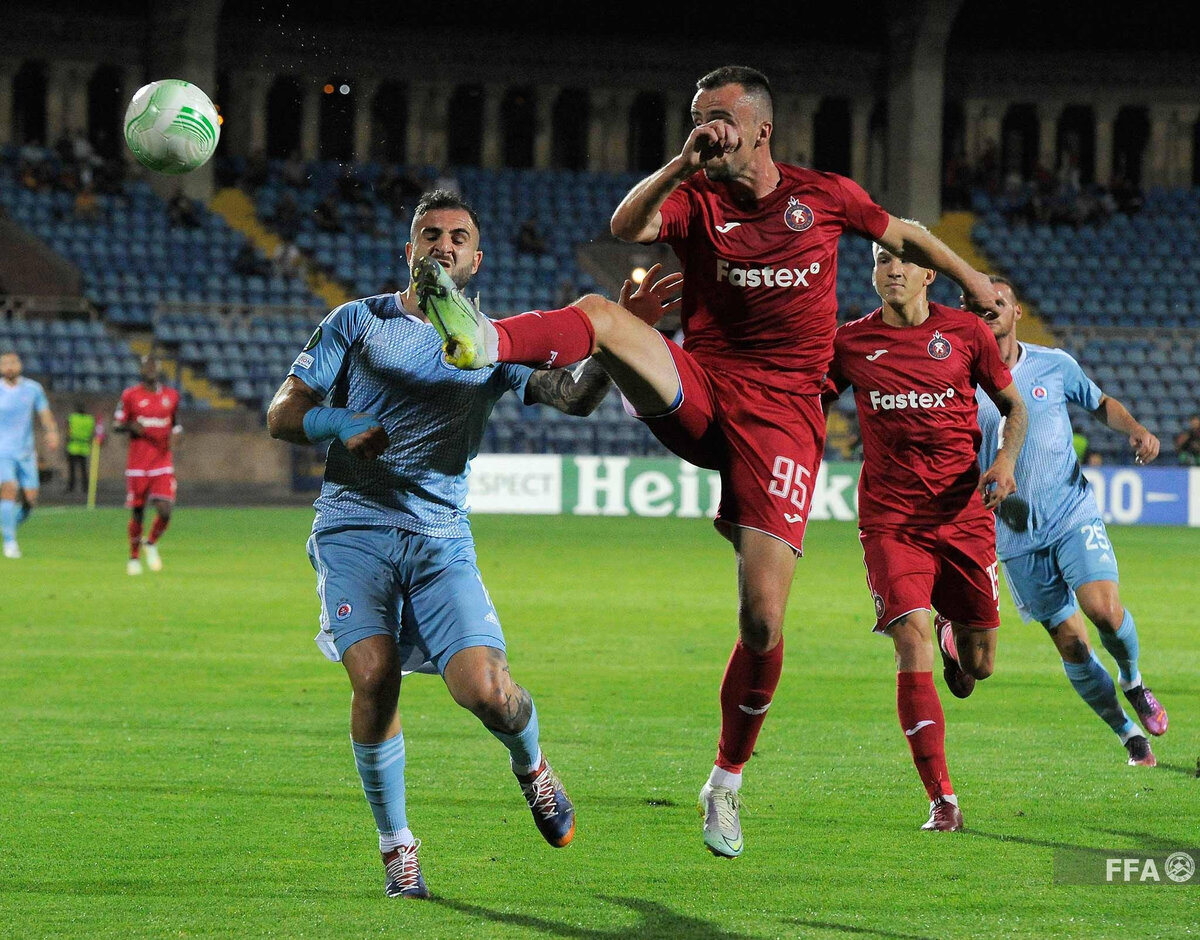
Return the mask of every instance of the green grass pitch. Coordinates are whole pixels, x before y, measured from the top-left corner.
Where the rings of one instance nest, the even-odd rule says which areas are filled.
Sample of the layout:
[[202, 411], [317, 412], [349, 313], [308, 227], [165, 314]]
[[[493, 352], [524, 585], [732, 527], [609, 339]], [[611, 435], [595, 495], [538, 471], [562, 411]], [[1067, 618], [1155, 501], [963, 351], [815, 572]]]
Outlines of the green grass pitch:
[[315, 648], [316, 600], [304, 544], [312, 513], [302, 510], [201, 510], [182, 507], [162, 543], [165, 572], [127, 578], [123, 511], [39, 511], [21, 532], [25, 559], [0, 564], [0, 819], [0, 919], [6, 937], [113, 937], [713, 938], [1181, 937], [1200, 933], [1200, 888], [1159, 885], [1060, 885], [1053, 880], [1054, 851], [1079, 846], [1159, 853], [1200, 845], [1200, 738], [1200, 646], [1195, 629], [1200, 531], [1114, 527], [1127, 602], [1141, 626], [1143, 672], [1172, 715], [1169, 734], [1154, 742], [1159, 768], [1130, 768], [1117, 740], [1071, 691], [1041, 627], [1021, 625], [1006, 595], [996, 674], [964, 702], [942, 693], [948, 720], [948, 756], [969, 831], [957, 835], [918, 832], [928, 807], [897, 723], [891, 646], [869, 632], [870, 607], [855, 529], [834, 523], [812, 525], [789, 607], [785, 675], [744, 784], [747, 854], [731, 862], [703, 852], [694, 800], [715, 753], [718, 681], [735, 634], [733, 553], [703, 520], [481, 517], [475, 523], [481, 566], [504, 623], [513, 673], [538, 701], [544, 745], [578, 806], [577, 837], [569, 849], [552, 850], [537, 836], [499, 744], [451, 701], [439, 679], [406, 679], [400, 701], [407, 739], [409, 814], [434, 902], [386, 901], [373, 828], [355, 773], [348, 740], [348, 683]]

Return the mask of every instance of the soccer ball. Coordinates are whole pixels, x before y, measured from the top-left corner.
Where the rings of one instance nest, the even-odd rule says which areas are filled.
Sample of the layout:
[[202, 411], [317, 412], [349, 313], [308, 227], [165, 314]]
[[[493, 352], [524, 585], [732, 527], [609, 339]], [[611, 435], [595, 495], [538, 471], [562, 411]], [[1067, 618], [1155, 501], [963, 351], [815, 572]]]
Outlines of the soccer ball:
[[220, 120], [216, 109], [205, 93], [193, 84], [178, 79], [168, 79], [153, 82], [139, 89], [132, 98], [125, 115], [124, 134], [127, 145], [141, 164], [159, 173], [175, 175], [195, 170], [206, 162], [215, 151], [220, 136]]

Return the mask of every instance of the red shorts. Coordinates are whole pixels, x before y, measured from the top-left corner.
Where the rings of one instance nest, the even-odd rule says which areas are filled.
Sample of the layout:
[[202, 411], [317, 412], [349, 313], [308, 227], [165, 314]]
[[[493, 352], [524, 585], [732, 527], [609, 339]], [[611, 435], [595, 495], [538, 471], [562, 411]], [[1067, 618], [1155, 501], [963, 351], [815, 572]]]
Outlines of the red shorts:
[[972, 629], [991, 629], [999, 626], [999, 599], [994, 522], [989, 516], [932, 526], [874, 526], [860, 531], [869, 588], [874, 601], [876, 619], [875, 632], [884, 632], [895, 620], [912, 611], [934, 609], [953, 622]]
[[825, 441], [825, 420], [818, 395], [797, 395], [725, 372], [708, 372], [676, 343], [666, 340], [680, 379], [683, 401], [669, 414], [641, 418], [661, 443], [681, 458], [697, 466], [721, 472], [721, 501], [715, 523], [726, 536], [731, 525], [760, 530], [787, 543], [798, 554], [802, 554], [803, 538], [810, 507], [810, 493], [818, 472]]
[[142, 508], [147, 500], [156, 500], [174, 503], [176, 496], [176, 478], [171, 467], [154, 470], [127, 470], [125, 475], [127, 493], [126, 508]]

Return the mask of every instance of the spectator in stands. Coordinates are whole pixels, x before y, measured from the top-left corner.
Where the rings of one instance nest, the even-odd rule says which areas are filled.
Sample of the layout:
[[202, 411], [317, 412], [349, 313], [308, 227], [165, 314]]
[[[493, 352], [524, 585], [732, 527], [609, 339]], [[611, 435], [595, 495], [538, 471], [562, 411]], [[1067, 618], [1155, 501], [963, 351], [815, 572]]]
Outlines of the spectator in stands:
[[74, 205], [74, 213], [76, 220], [90, 222], [97, 220], [99, 210], [98, 203], [94, 189], [90, 186], [85, 186], [76, 194]]
[[200, 218], [194, 202], [185, 195], [180, 188], [176, 190], [168, 202], [167, 211], [170, 224], [175, 227], [196, 228], [200, 226]]
[[272, 271], [275, 276], [287, 278], [302, 274], [304, 265], [303, 257], [299, 249], [293, 242], [281, 241], [273, 253], [271, 260]]
[[282, 178], [285, 184], [293, 189], [306, 187], [307, 182], [307, 173], [304, 165], [294, 151], [283, 164], [281, 172]]
[[1200, 465], [1200, 415], [1193, 415], [1189, 420], [1188, 425], [1176, 435], [1174, 442], [1179, 463], [1188, 466], [1195, 466]]
[[318, 203], [314, 210], [314, 222], [321, 231], [332, 233], [339, 233], [344, 231], [344, 225], [339, 204], [333, 193], [329, 193]]
[[299, 233], [301, 225], [301, 217], [299, 208], [293, 193], [287, 192], [282, 195], [276, 206], [274, 217], [274, 226], [280, 237], [289, 242], [293, 242]]
[[522, 223], [519, 230], [517, 241], [517, 248], [520, 253], [538, 255], [545, 253], [545, 242], [538, 228], [536, 220], [533, 216], [529, 216]]
[[250, 242], [246, 241], [241, 244], [232, 262], [233, 269], [238, 274], [246, 277], [259, 276], [269, 276], [271, 272], [270, 266], [260, 257]]

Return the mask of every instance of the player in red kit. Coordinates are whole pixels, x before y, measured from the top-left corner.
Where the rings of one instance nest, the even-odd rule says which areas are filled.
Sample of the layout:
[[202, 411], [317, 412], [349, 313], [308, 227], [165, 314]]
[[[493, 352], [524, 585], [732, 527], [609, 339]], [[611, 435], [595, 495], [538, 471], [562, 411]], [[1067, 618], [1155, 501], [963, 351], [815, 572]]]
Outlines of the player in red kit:
[[[944, 717], [933, 679], [931, 609], [936, 609], [948, 621], [939, 638], [948, 686], [959, 698], [970, 694], [976, 680], [992, 674], [999, 618], [993, 509], [1015, 489], [1014, 466], [1025, 436], [1027, 413], [989, 328], [977, 315], [927, 301], [927, 290], [936, 273], [875, 244], [873, 282], [884, 304], [872, 314], [838, 328], [828, 378], [837, 391], [827, 391], [827, 404], [853, 384], [865, 459], [859, 485], [860, 535], [875, 612], [875, 631], [890, 636], [895, 645], [898, 714], [916, 766], [931, 801], [930, 817], [922, 829], [961, 830], [962, 818], [946, 766]], [[1004, 441], [991, 467], [981, 475], [976, 465], [980, 444], [975, 389], [981, 385], [1005, 418]]]
[[594, 355], [620, 388], [631, 410], [679, 457], [722, 474], [722, 499], [715, 525], [733, 544], [738, 563], [739, 635], [721, 685], [721, 729], [715, 766], [699, 795], [705, 845], [716, 855], [735, 858], [744, 851], [739, 809], [742, 766], [749, 760], [781, 674], [783, 616], [809, 510], [808, 493], [818, 470], [826, 430], [819, 399], [835, 330], [837, 243], [844, 231], [856, 231], [955, 278], [971, 304], [995, 310], [995, 287], [928, 232], [888, 215], [855, 183], [840, 176], [777, 163], [772, 158], [773, 103], [768, 81], [758, 70], [730, 66], [701, 77], [691, 108], [695, 125], [678, 156], [634, 187], [613, 213], [612, 232], [626, 241], [669, 243], [683, 263], [682, 347], [667, 341], [636, 315], [593, 295], [561, 310], [533, 312], [493, 323], [474, 313], [431, 268], [424, 294], [431, 321], [444, 334], [447, 361], [467, 369], [502, 361], [564, 365]]
[[177, 422], [179, 395], [176, 390], [162, 385], [159, 376], [159, 365], [152, 353], [141, 359], [141, 383], [124, 390], [115, 413], [114, 431], [130, 434], [130, 441], [126, 472], [126, 505], [132, 513], [128, 528], [131, 550], [126, 572], [131, 575], [142, 574], [141, 559], [144, 510], [147, 500], [155, 507], [156, 517], [144, 546], [147, 566], [153, 571], [161, 571], [162, 563], [157, 547], [157, 542], [169, 524], [176, 493], [172, 448], [173, 439], [181, 430]]

